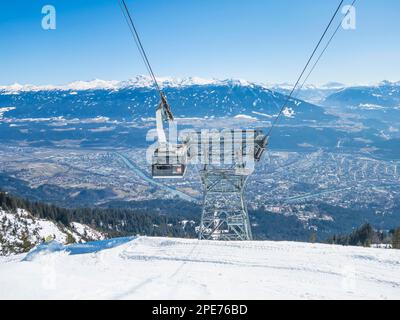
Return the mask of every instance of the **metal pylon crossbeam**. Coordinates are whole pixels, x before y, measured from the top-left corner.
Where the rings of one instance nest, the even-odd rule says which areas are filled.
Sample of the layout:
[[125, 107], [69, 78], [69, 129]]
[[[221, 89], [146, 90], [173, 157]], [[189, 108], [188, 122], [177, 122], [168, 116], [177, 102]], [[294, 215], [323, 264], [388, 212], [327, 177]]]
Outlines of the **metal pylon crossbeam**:
[[244, 196], [244, 192], [248, 176], [244, 175], [239, 175], [235, 169], [216, 169], [211, 167], [207, 167], [200, 173], [203, 186], [204, 196], [202, 216], [199, 237], [200, 240], [240, 241], [252, 240], [251, 228], [247, 209]]

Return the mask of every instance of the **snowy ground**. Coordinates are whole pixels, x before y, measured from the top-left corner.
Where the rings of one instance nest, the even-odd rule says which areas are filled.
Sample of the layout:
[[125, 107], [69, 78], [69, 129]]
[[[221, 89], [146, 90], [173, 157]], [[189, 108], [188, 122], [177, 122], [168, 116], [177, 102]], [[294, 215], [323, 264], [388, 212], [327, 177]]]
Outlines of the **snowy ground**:
[[222, 243], [173, 239], [140, 237], [136, 239], [128, 238], [77, 245], [68, 248], [55, 244], [40, 247], [28, 255], [22, 255], [0, 258], [0, 299], [20, 298], [25, 299], [207, 299], [400, 299], [400, 251], [385, 249], [373, 249], [281, 242]]

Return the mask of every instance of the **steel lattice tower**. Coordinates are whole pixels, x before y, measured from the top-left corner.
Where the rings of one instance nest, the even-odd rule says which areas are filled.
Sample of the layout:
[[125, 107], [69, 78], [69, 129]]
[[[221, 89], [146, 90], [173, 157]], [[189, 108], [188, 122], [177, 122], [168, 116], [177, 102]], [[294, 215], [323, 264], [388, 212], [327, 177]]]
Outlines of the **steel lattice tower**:
[[267, 139], [262, 130], [242, 130], [226, 130], [220, 133], [211, 133], [207, 134], [199, 133], [191, 138], [191, 147], [196, 146], [192, 152], [201, 159], [202, 167], [200, 174], [203, 190], [203, 205], [199, 235], [199, 240], [244, 241], [252, 240], [251, 226], [245, 199], [245, 188], [249, 177], [254, 171], [254, 166], [261, 158], [266, 148]]
[[238, 174], [236, 169], [220, 169], [209, 166], [205, 166], [200, 173], [204, 190], [203, 211], [202, 210], [201, 225], [199, 235], [200, 240], [240, 241], [252, 240], [252, 236], [250, 222], [244, 196], [244, 193], [248, 175]]

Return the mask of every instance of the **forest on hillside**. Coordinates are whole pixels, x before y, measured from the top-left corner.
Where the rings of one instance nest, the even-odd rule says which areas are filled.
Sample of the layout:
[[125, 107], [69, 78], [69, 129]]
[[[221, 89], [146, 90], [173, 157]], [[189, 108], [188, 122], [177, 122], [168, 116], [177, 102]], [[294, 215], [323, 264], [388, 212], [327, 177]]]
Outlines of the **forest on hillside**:
[[[68, 227], [71, 222], [77, 222], [88, 225], [97, 230], [104, 232], [110, 237], [115, 237], [131, 235], [166, 236], [188, 238], [192, 238], [196, 236], [195, 227], [198, 221], [192, 220], [187, 219], [194, 207], [184, 203], [177, 204], [165, 202], [161, 207], [155, 203], [137, 203], [133, 208], [112, 208], [108, 209], [94, 208], [87, 208], [69, 209], [57, 207], [53, 205], [37, 202], [33, 202], [10, 195], [4, 192], [0, 192], [0, 208], [6, 211], [14, 212], [18, 209], [25, 209], [37, 218], [50, 220], [61, 224]], [[177, 211], [174, 206], [179, 204], [179, 211], [188, 212], [184, 217], [173, 213]]]

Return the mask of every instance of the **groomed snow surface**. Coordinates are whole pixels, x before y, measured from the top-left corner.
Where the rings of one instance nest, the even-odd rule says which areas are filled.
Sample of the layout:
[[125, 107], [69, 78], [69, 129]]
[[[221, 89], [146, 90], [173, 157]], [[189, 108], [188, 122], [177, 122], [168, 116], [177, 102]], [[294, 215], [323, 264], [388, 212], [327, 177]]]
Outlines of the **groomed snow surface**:
[[139, 237], [135, 238], [115, 239], [66, 247], [53, 243], [48, 246], [40, 246], [27, 255], [22, 255], [0, 258], [0, 299], [400, 299], [400, 251], [384, 249], [376, 249], [284, 242], [201, 242], [190, 240]]

